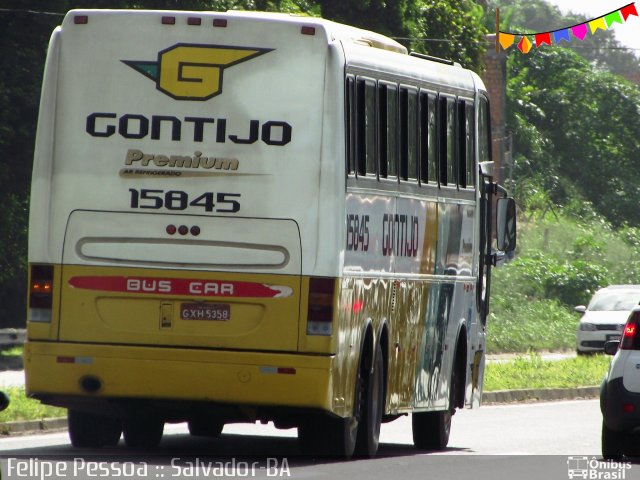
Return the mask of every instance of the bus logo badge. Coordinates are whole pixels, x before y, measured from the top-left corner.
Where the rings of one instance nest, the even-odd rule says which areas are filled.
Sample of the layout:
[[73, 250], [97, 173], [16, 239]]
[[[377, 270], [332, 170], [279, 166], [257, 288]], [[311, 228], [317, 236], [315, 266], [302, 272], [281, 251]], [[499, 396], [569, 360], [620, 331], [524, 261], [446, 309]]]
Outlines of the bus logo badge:
[[156, 82], [156, 89], [177, 100], [189, 100], [204, 101], [216, 96], [222, 92], [223, 74], [225, 69], [267, 53], [272, 49], [191, 44], [176, 44], [158, 53], [158, 61], [144, 61], [122, 60], [122, 62], [148, 78]]

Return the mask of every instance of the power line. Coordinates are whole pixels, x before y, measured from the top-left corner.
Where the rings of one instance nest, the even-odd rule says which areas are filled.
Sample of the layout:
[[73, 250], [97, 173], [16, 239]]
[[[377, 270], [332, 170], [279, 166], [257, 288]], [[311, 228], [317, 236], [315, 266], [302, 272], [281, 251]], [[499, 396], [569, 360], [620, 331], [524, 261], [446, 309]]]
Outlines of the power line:
[[17, 13], [24, 13], [42, 15], [58, 16], [63, 17], [65, 16], [65, 13], [53, 12], [38, 11], [21, 9], [14, 9], [0, 8], [0, 12]]

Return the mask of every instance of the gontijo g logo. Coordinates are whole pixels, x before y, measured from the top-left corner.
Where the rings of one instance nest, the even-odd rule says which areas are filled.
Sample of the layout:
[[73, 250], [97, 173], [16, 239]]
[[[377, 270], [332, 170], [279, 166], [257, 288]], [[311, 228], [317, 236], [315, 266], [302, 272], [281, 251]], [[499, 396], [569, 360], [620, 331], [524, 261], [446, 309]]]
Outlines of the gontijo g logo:
[[224, 69], [235, 65], [269, 52], [274, 49], [192, 44], [177, 44], [158, 53], [157, 61], [143, 61], [121, 60], [127, 65], [147, 77], [156, 82], [156, 88], [167, 95], [177, 100], [196, 100], [203, 101], [211, 98], [221, 93]]

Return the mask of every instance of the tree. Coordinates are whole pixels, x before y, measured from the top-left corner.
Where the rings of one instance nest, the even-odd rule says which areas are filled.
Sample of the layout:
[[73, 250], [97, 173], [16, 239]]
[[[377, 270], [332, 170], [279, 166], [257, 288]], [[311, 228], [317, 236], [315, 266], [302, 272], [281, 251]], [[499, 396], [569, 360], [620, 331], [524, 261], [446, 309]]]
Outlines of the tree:
[[417, 51], [439, 57], [457, 61], [466, 68], [478, 71], [482, 70], [482, 57], [487, 48], [486, 35], [488, 31], [484, 24], [484, 11], [478, 4], [469, 0], [450, 0], [452, 1], [419, 2], [419, 8], [417, 30], [422, 41], [416, 42], [415, 47]]
[[[640, 111], [640, 93], [636, 86], [613, 74], [594, 70], [587, 61], [569, 49], [555, 47], [533, 51], [528, 55], [510, 55], [508, 62], [508, 99], [509, 123], [514, 133], [514, 150], [522, 153], [516, 163], [516, 176], [535, 176], [540, 180], [554, 178], [554, 185], [544, 184], [555, 203], [568, 204], [575, 195], [592, 203], [597, 212], [604, 216], [615, 226], [640, 223], [640, 212], [637, 208], [640, 186], [635, 179], [640, 175], [640, 165], [636, 160], [640, 155], [640, 146], [637, 141], [640, 136], [640, 123], [634, 120]], [[532, 134], [532, 127], [538, 134]]]
[[[579, 14], [572, 13], [565, 15], [555, 6], [540, 0], [490, 0], [488, 11], [495, 12], [495, 8], [500, 7], [501, 13], [501, 31], [521, 31], [544, 32], [567, 27], [585, 22], [591, 19]], [[573, 40], [562, 45], [576, 52], [596, 67], [620, 74], [640, 71], [640, 59], [631, 51], [626, 50], [616, 39], [613, 30], [599, 31], [594, 35], [587, 35], [583, 41]], [[602, 15], [612, 10], [612, 6], [603, 1]], [[487, 21], [492, 22], [492, 16], [487, 15]], [[496, 27], [492, 25], [488, 25], [491, 30]]]

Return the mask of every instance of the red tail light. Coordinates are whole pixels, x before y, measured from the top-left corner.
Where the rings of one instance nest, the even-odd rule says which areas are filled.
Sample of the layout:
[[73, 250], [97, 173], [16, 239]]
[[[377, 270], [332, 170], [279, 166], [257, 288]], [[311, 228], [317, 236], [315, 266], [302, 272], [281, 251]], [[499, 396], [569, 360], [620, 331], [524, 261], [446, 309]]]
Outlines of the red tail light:
[[335, 280], [331, 278], [311, 278], [309, 284], [309, 293], [307, 319], [307, 333], [310, 335], [332, 335], [332, 330], [335, 284]]
[[633, 311], [630, 316], [624, 328], [620, 346], [620, 349], [636, 350], [640, 349], [640, 336], [638, 333], [638, 326], [640, 318], [640, 311]]
[[30, 273], [29, 298], [29, 320], [36, 322], [51, 322], [51, 314], [53, 293], [53, 274], [54, 270], [52, 265], [32, 265]]

